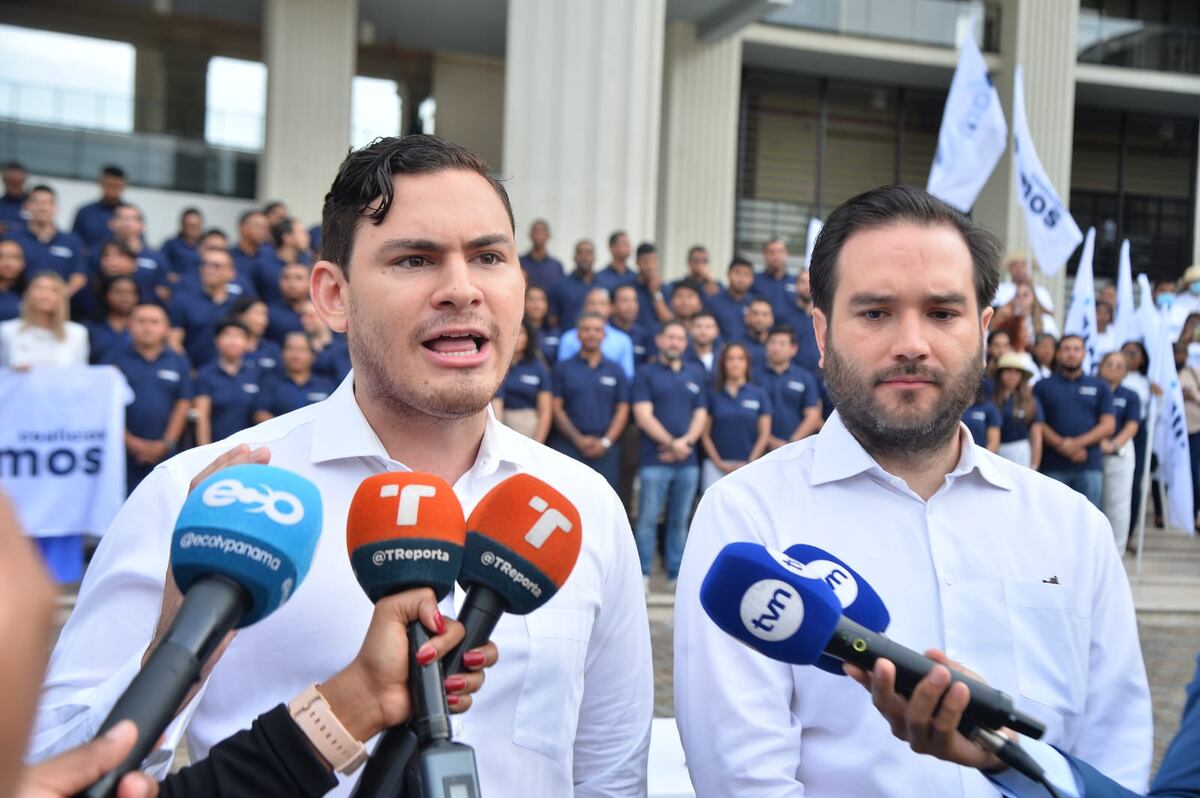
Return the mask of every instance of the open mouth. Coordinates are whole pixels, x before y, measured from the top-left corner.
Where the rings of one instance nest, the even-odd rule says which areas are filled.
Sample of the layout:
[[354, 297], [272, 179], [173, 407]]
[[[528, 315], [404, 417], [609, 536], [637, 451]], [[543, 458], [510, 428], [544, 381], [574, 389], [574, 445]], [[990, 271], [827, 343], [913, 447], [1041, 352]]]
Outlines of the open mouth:
[[488, 337], [476, 331], [470, 330], [450, 330], [428, 339], [422, 343], [425, 348], [438, 355], [445, 358], [460, 358], [465, 360], [478, 357], [485, 349], [488, 343]]

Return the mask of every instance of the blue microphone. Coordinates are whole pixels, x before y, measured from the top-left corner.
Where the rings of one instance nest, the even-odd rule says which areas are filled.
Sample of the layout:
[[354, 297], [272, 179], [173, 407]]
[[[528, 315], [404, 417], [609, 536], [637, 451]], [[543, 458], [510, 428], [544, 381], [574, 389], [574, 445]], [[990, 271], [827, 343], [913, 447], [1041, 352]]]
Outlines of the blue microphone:
[[[885, 632], [890, 622], [890, 615], [882, 599], [866, 580], [841, 559], [820, 548], [805, 544], [796, 544], [783, 551], [788, 557], [804, 565], [805, 573], [811, 577], [825, 581], [833, 590], [841, 605], [844, 616], [875, 632]], [[835, 675], [845, 675], [841, 661], [823, 653], [814, 664], [819, 668]]]
[[99, 728], [98, 736], [126, 718], [136, 722], [138, 741], [123, 762], [81, 794], [91, 798], [112, 797], [122, 776], [140, 766], [200, 675], [203, 666], [229, 631], [261, 620], [285, 603], [307, 574], [322, 527], [322, 506], [319, 491], [311, 482], [280, 468], [250, 463], [223, 469], [199, 484], [185, 500], [171, 540], [171, 573], [185, 599], [161, 642]]
[[[728, 544], [718, 555], [702, 583], [700, 597], [703, 608], [720, 629], [755, 650], [775, 660], [800, 665], [815, 665], [822, 653], [869, 671], [879, 658], [889, 659], [896, 666], [896, 690], [906, 696], [937, 663], [844, 616], [840, 600], [826, 581], [813, 577], [807, 566], [778, 551], [754, 543], [740, 542]], [[951, 669], [951, 680], [966, 683], [971, 696], [963, 718], [985, 729], [1009, 728], [1030, 737], [1040, 738], [1046, 729], [1040, 721], [1015, 709], [1011, 696]]]

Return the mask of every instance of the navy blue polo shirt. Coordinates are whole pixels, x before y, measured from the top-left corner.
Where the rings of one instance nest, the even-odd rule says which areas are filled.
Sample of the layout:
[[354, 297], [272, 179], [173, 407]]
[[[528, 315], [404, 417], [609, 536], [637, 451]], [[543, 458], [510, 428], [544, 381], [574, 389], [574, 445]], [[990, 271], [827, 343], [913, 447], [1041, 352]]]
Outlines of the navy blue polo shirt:
[[148, 248], [144, 248], [141, 252], [136, 255], [135, 260], [137, 268], [133, 276], [138, 284], [142, 302], [162, 304], [162, 300], [155, 289], [164, 286], [169, 286], [168, 276], [170, 269], [168, 262], [161, 252]]
[[772, 416], [772, 436], [788, 441], [801, 423], [805, 410], [816, 405], [821, 400], [819, 384], [815, 376], [805, 369], [791, 363], [783, 372], [777, 372], [767, 366], [755, 372], [755, 381], [764, 387], [770, 398], [773, 411]]
[[633, 347], [633, 355], [635, 367], [640, 366], [654, 359], [657, 355], [657, 350], [654, 340], [656, 334], [636, 321], [629, 329], [620, 326], [613, 322], [612, 326], [630, 337]]
[[[1073, 437], [1081, 435], [1093, 429], [1099, 422], [1102, 415], [1114, 413], [1112, 394], [1107, 384], [1101, 379], [1086, 375], [1070, 380], [1058, 372], [1049, 377], [1038, 381], [1034, 387], [1034, 393], [1042, 405], [1046, 424], [1060, 436]], [[1046, 446], [1041, 465], [1043, 471], [1058, 470], [1074, 471], [1089, 470], [1100, 470], [1102, 466], [1101, 454], [1097, 444], [1088, 448], [1085, 463], [1072, 463], [1050, 446]]]
[[655, 310], [655, 302], [652, 294], [643, 282], [639, 279], [635, 284], [639, 304], [638, 309], [637, 323], [647, 330], [653, 331], [659, 329], [660, 323]]
[[289, 332], [303, 332], [303, 327], [298, 313], [285, 303], [279, 302], [268, 306], [268, 325], [265, 337], [281, 345]]
[[115, 353], [109, 362], [123, 373], [134, 393], [134, 401], [126, 407], [126, 427], [129, 433], [142, 439], [157, 440], [162, 439], [176, 402], [183, 399], [190, 400], [193, 396], [193, 386], [190, 374], [190, 365], [185, 357], [165, 346], [154, 360], [147, 360], [131, 346]]
[[236, 281], [253, 290], [255, 296], [258, 296], [257, 282], [260, 269], [260, 263], [265, 260], [268, 253], [273, 254], [273, 250], [266, 244], [261, 245], [254, 253], [247, 256], [236, 243], [229, 248], [236, 271]]
[[84, 255], [84, 243], [73, 233], [57, 230], [51, 238], [44, 242], [39, 239], [30, 231], [23, 229], [13, 233], [9, 238], [19, 243], [24, 252], [26, 261], [25, 275], [30, 278], [40, 272], [51, 271], [66, 280], [73, 274], [89, 272]]
[[24, 214], [24, 203], [29, 194], [13, 196], [4, 193], [0, 198], [0, 229], [10, 232], [24, 228], [26, 222]]
[[795, 330], [798, 350], [792, 362], [814, 373], [818, 373], [820, 369], [820, 352], [816, 339], [812, 316], [801, 308], [794, 304], [777, 320]]
[[525, 273], [530, 284], [538, 286], [549, 292], [559, 280], [563, 279], [564, 273], [563, 263], [549, 254], [545, 258], [538, 260], [533, 257], [532, 252], [527, 252], [519, 257], [520, 264]]
[[95, 249], [112, 235], [109, 223], [116, 209], [117, 204], [107, 204], [99, 201], [84, 205], [78, 209], [71, 231], [80, 238], [88, 250]]
[[276, 372], [282, 369], [282, 355], [280, 346], [273, 341], [261, 337], [255, 350], [246, 354], [245, 361], [257, 367], [263, 375]]
[[1115, 434], [1120, 432], [1128, 421], [1141, 421], [1141, 406], [1140, 399], [1136, 393], [1120, 384], [1113, 393], [1113, 403], [1115, 419]]
[[107, 320], [93, 322], [89, 322], [85, 325], [88, 329], [90, 350], [89, 362], [93, 364], [101, 364], [109, 362], [119, 351], [131, 346], [131, 337], [128, 329], [119, 332], [113, 329]]
[[552, 392], [553, 388], [551, 375], [545, 364], [536, 359], [514, 362], [500, 387], [497, 396], [503, 401], [505, 410], [536, 409], [538, 393], [544, 392]]
[[211, 400], [211, 427], [212, 441], [219, 441], [253, 425], [253, 417], [259, 401], [263, 373], [255, 365], [244, 360], [237, 372], [233, 376], [222, 369], [218, 361], [214, 360], [198, 369], [195, 392], [197, 396], [208, 396]]
[[[279, 283], [280, 274], [286, 262], [278, 256], [277, 251], [272, 247], [264, 245], [260, 250], [254, 266], [255, 271], [250, 276], [254, 288], [258, 296], [269, 304], [283, 304], [283, 298], [280, 292]], [[310, 267], [312, 261], [306, 253], [299, 253], [296, 261]], [[239, 277], [241, 272], [239, 268]]]
[[559, 281], [550, 292], [550, 308], [560, 330], [570, 329], [574, 328], [579, 315], [582, 311], [584, 299], [588, 291], [599, 285], [594, 275], [590, 282], [586, 282], [573, 272]]
[[336, 383], [341, 383], [349, 373], [352, 367], [348, 345], [344, 336], [335, 332], [332, 341], [317, 356], [313, 366], [313, 372]]
[[962, 417], [962, 421], [966, 424], [976, 445], [987, 447], [987, 430], [993, 427], [1002, 428], [1002, 421], [999, 411], [990, 400], [984, 400], [967, 408]]
[[761, 343], [747, 337], [737, 341], [747, 349], [750, 357], [750, 373], [752, 374], [765, 368], [766, 363], [765, 348], [765, 343]]
[[1007, 443], [1028, 440], [1032, 423], [1041, 423], [1045, 420], [1040, 401], [1034, 396], [1034, 415], [1032, 419], [1028, 418], [1025, 409], [1018, 405], [1015, 395], [1010, 395], [1005, 401], [1000, 409], [1001, 419], [1001, 443]]
[[690, 343], [684, 353], [683, 358], [685, 365], [691, 365], [704, 374], [706, 378], [706, 382], [710, 382], [716, 374], [724, 344], [722, 340], [718, 338], [713, 345], [713, 355], [710, 367], [704, 362], [695, 351]]
[[758, 437], [757, 424], [761, 415], [772, 415], [773, 409], [769, 395], [763, 387], [752, 383], [746, 383], [739, 388], [735, 396], [731, 396], [726, 390], [715, 387], [710, 388], [708, 394], [708, 407], [712, 422], [710, 437], [722, 460], [746, 461]]
[[185, 348], [191, 362], [198, 368], [214, 360], [217, 355], [214, 338], [217, 324], [229, 314], [235, 300], [233, 294], [227, 294], [225, 300], [218, 303], [202, 291], [182, 291], [177, 293], [169, 308], [170, 323], [173, 328], [183, 328], [185, 335]]
[[764, 271], [755, 274], [751, 290], [755, 297], [763, 299], [771, 303], [777, 320], [786, 315], [788, 308], [795, 307], [796, 277], [785, 272], [782, 278], [777, 278]]
[[627, 268], [624, 273], [619, 273], [610, 265], [597, 273], [595, 281], [596, 285], [603, 287], [609, 292], [610, 298], [618, 286], [627, 285], [637, 285], [637, 273], [634, 269]]
[[542, 327], [537, 330], [537, 339], [536, 344], [543, 354], [547, 362], [551, 364], [557, 362], [557, 353], [560, 342], [560, 331], [551, 327]]
[[630, 401], [630, 385], [622, 367], [613, 361], [602, 357], [594, 369], [580, 354], [556, 364], [553, 373], [553, 388], [555, 397], [563, 400], [564, 411], [582, 435], [602, 436], [607, 430], [615, 413], [617, 403]]
[[21, 301], [21, 296], [14, 290], [6, 289], [0, 291], [0, 322], [16, 318], [20, 315]]
[[200, 257], [197, 245], [188, 242], [179, 235], [164, 242], [160, 251], [167, 264], [169, 270], [181, 278], [187, 278], [198, 280]]
[[[703, 373], [688, 365], [683, 365], [678, 372], [662, 362], [649, 363], [637, 371], [634, 381], [631, 396], [632, 402], [651, 402], [655, 417], [673, 438], [678, 438], [686, 434], [696, 409], [706, 407], [707, 395]], [[640, 443], [639, 466], [664, 465], [658, 458], [658, 444], [641, 431]], [[697, 465], [698, 459], [694, 448], [688, 459], [668, 465]]]
[[311, 404], [325, 400], [332, 394], [336, 387], [332, 380], [315, 374], [311, 375], [306, 383], [300, 385], [283, 372], [265, 378], [256, 409], [266, 411], [275, 416], [280, 416]]
[[722, 337], [731, 340], [739, 340], [745, 337], [744, 314], [754, 297], [750, 291], [740, 300], [735, 300], [725, 288], [715, 295], [705, 299], [705, 305], [717, 320]]

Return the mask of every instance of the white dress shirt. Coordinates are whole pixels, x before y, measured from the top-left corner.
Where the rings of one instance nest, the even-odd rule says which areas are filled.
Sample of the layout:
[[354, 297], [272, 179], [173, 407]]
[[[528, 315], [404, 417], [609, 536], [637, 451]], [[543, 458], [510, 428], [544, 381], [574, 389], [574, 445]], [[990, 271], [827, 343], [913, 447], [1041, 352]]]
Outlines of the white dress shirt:
[[[294, 471], [320, 487], [325, 522], [310, 571], [290, 601], [268, 618], [239, 632], [200, 692], [169, 728], [162, 746], [151, 758], [159, 777], [184, 732], [193, 761], [268, 710], [342, 669], [361, 647], [373, 606], [357, 584], [346, 553], [345, 524], [349, 503], [360, 481], [375, 473], [408, 469], [388, 456], [354, 399], [351, 374], [330, 398], [239, 433], [225, 441], [182, 453], [156, 468], [123, 506], [88, 569], [77, 604], [52, 655], [30, 752], [38, 760], [89, 740], [136, 672], [158, 616], [172, 530], [192, 477], [222, 452], [241, 442], [269, 446], [272, 464]], [[455, 718], [455, 738], [474, 747], [484, 795], [559, 798], [563, 796], [644, 796], [653, 693], [649, 633], [638, 557], [626, 516], [616, 495], [596, 471], [500, 425], [490, 413], [476, 462], [453, 486], [467, 514], [497, 482], [522, 471], [553, 485], [577, 505], [583, 524], [582, 550], [569, 580], [544, 607], [526, 616], [504, 615], [492, 637], [501, 654], [469, 712]], [[453, 618], [465, 595], [460, 587], [441, 604], [443, 613]], [[356, 776], [345, 779], [333, 795], [347, 795]]]
[[819, 434], [784, 447], [725, 477], [704, 495], [691, 528], [676, 593], [675, 694], [678, 723], [698, 797], [753, 796], [757, 798], [994, 797], [997, 790], [980, 773], [916, 754], [894, 737], [865, 690], [847, 677], [773, 661], [724, 634], [706, 615], [697, 600], [701, 582], [719, 550], [728, 542], [749, 540], [782, 550], [801, 542], [821, 547], [850, 564], [879, 593], [891, 613], [889, 637], [918, 652], [937, 647], [1015, 698], [1016, 706], [1047, 724], [1045, 740], [1079, 756], [1130, 788], [1144, 789], [1150, 764], [1152, 728], [1149, 696], [1128, 583], [1112, 544], [1111, 529], [1104, 515], [1068, 487], [974, 445], [965, 426], [960, 427], [963, 455], [927, 503], [872, 459], [834, 413]]
[[48, 329], [27, 324], [24, 320], [17, 318], [0, 323], [0, 366], [15, 367], [88, 365], [90, 347], [87, 330], [83, 325], [69, 321], [64, 322], [64, 338], [59, 339]]

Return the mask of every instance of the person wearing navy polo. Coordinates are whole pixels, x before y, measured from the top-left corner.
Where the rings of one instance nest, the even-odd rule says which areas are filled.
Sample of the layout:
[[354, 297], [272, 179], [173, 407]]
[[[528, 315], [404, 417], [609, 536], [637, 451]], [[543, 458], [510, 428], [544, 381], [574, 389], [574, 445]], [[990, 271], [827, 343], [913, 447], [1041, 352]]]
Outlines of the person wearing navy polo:
[[674, 315], [667, 303], [663, 289], [663, 282], [659, 268], [658, 254], [655, 245], [649, 242], [643, 242], [637, 246], [635, 254], [635, 264], [637, 268], [637, 278], [635, 284], [639, 301], [638, 322], [644, 329], [652, 331], [657, 330], [661, 323], [673, 319]]
[[775, 315], [770, 303], [761, 298], [756, 298], [749, 304], [745, 317], [745, 337], [738, 341], [745, 346], [750, 357], [752, 370], [761, 370], [765, 363], [765, 346], [770, 329], [775, 325]]
[[229, 250], [233, 260], [236, 276], [240, 284], [254, 286], [261, 267], [260, 262], [266, 258], [270, 250], [269, 240], [270, 236], [269, 227], [266, 216], [259, 210], [248, 210], [239, 216], [238, 240]]
[[556, 284], [549, 293], [551, 314], [553, 325], [561, 330], [573, 328], [578, 317], [582, 310], [584, 300], [588, 291], [597, 284], [594, 270], [595, 252], [593, 242], [585, 239], [576, 243], [574, 257], [575, 269]]
[[537, 346], [535, 331], [528, 320], [523, 320], [519, 330], [511, 366], [492, 403], [494, 413], [507, 426], [541, 443], [546, 443], [553, 421], [553, 392], [552, 379], [545, 360]]
[[101, 171], [98, 180], [101, 195], [98, 200], [80, 207], [75, 216], [72, 232], [77, 235], [89, 252], [111, 236], [109, 222], [115, 209], [123, 201], [122, 196], [126, 186], [126, 174], [119, 166], [107, 165]]
[[228, 319], [218, 325], [215, 337], [216, 359], [198, 369], [195, 388], [196, 434], [196, 445], [203, 445], [222, 440], [253, 425], [264, 375], [257, 366], [246, 358], [251, 336], [248, 328], [240, 321]]
[[127, 452], [127, 489], [130, 494], [156, 465], [172, 454], [185, 427], [193, 393], [190, 364], [184, 356], [167, 347], [169, 326], [166, 311], [155, 304], [141, 304], [134, 309], [130, 322], [131, 346], [121, 349], [109, 361], [123, 373], [134, 393], [134, 400], [126, 409], [125, 445]]
[[281, 373], [269, 376], [264, 380], [254, 417], [256, 423], [260, 423], [326, 399], [337, 387], [333, 381], [313, 373], [315, 353], [307, 336], [302, 332], [291, 332], [285, 337], [282, 347], [283, 368]]
[[531, 249], [520, 257], [520, 264], [526, 275], [527, 284], [538, 286], [547, 291], [553, 290], [554, 285], [564, 277], [563, 263], [548, 253], [547, 244], [551, 237], [549, 224], [543, 219], [536, 219], [531, 223], [529, 235], [532, 244]]
[[681, 284], [687, 284], [693, 287], [701, 299], [703, 305], [707, 307], [710, 300], [724, 290], [722, 285], [712, 277], [710, 256], [706, 248], [700, 245], [694, 245], [688, 249], [687, 258], [687, 274], [683, 277], [670, 284], [664, 292], [668, 301], [675, 288]]
[[88, 283], [87, 267], [84, 255], [85, 245], [77, 235], [57, 229], [55, 222], [57, 211], [57, 198], [53, 189], [45, 185], [37, 185], [30, 192], [25, 205], [29, 215], [25, 229], [12, 232], [10, 238], [18, 242], [24, 251], [26, 273], [29, 278], [42, 271], [53, 271], [65, 281], [68, 296], [72, 296]]
[[970, 432], [974, 443], [987, 449], [992, 452], [998, 452], [1001, 442], [1002, 419], [999, 411], [986, 391], [981, 381], [974, 403], [965, 410], [962, 416], [962, 420]]
[[7, 234], [25, 226], [25, 210], [24, 205], [27, 195], [25, 188], [27, 173], [22, 164], [16, 161], [9, 161], [3, 165], [0, 175], [4, 191], [0, 198], [0, 234]]
[[764, 367], [755, 373], [754, 381], [763, 386], [771, 400], [772, 412], [771, 434], [768, 440], [767, 451], [772, 451], [789, 443], [800, 440], [819, 431], [823, 424], [820, 389], [817, 379], [811, 372], [794, 364], [793, 360], [797, 348], [795, 331], [785, 325], [776, 325], [769, 331], [765, 351], [766, 361]]
[[580, 350], [573, 358], [558, 363], [553, 372], [555, 429], [550, 440], [551, 447], [589, 466], [604, 476], [613, 488], [617, 487], [620, 447], [617, 443], [627, 423], [629, 414], [629, 382], [621, 366], [604, 357], [600, 348], [605, 335], [605, 319], [599, 315], [586, 313], [579, 318], [577, 325]]
[[718, 366], [718, 374], [715, 384], [709, 387], [707, 401], [709, 417], [702, 439], [706, 459], [702, 468], [702, 489], [707, 489], [720, 478], [764, 454], [770, 437], [773, 407], [765, 389], [749, 381], [750, 371], [750, 356], [744, 344], [732, 343], [723, 348]]
[[995, 391], [992, 396], [992, 401], [1001, 414], [1001, 441], [997, 453], [1003, 458], [1038, 471], [1041, 462], [1043, 449], [1042, 431], [1044, 422], [1044, 414], [1040, 403], [1034, 395], [1031, 380], [1038, 375], [1038, 368], [1028, 353], [1009, 352], [1000, 356], [997, 362]]
[[791, 327], [795, 331], [798, 345], [794, 362], [814, 374], [818, 374], [820, 370], [820, 351], [816, 341], [815, 329], [813, 324], [812, 311], [813, 303], [811, 294], [809, 273], [806, 268], [798, 274], [796, 278], [794, 303], [788, 307], [782, 318], [777, 320]]
[[178, 234], [163, 243], [160, 252], [166, 261], [169, 271], [169, 281], [174, 284], [187, 275], [195, 276], [198, 271], [200, 257], [198, 249], [203, 232], [204, 218], [199, 209], [190, 207], [181, 212]]
[[302, 263], [287, 263], [278, 274], [276, 294], [280, 297], [275, 303], [268, 303], [269, 320], [266, 337], [281, 345], [284, 337], [291, 332], [304, 331], [299, 314], [300, 307], [309, 301], [309, 285], [310, 267]]
[[711, 382], [715, 374], [719, 361], [720, 352], [723, 345], [720, 339], [718, 321], [711, 312], [703, 311], [693, 317], [690, 324], [685, 324], [689, 334], [689, 344], [684, 356], [685, 363], [696, 365], [704, 373], [706, 383]]
[[[169, 302], [171, 295], [170, 283], [168, 279], [169, 267], [161, 253], [147, 246], [144, 241], [145, 222], [140, 209], [133, 205], [122, 203], [116, 207], [110, 220], [111, 240], [123, 245], [132, 253], [136, 269], [135, 276], [142, 293], [143, 301], [161, 304]], [[93, 250], [92, 270], [94, 274], [99, 272], [99, 259], [104, 247], [102, 242], [97, 250]]]
[[[604, 334], [601, 350], [604, 357], [618, 364], [623, 370], [627, 379], [631, 381], [634, 376], [635, 364], [632, 340], [630, 336], [614, 327], [609, 321], [612, 311], [612, 305], [609, 292], [602, 288], [596, 287], [589, 291], [584, 304], [584, 315], [595, 315], [605, 319]], [[581, 343], [578, 328], [564, 331], [560, 338], [557, 359], [561, 362], [571, 359], [580, 351]]]
[[0, 323], [20, 316], [21, 296], [25, 286], [25, 258], [23, 248], [15, 241], [5, 239], [0, 241]]
[[754, 280], [753, 264], [748, 260], [738, 255], [731, 262], [727, 271], [728, 286], [706, 300], [706, 306], [716, 318], [723, 337], [729, 340], [743, 340], [745, 336], [744, 316], [750, 303], [754, 297], [751, 291]]
[[1058, 343], [1056, 354], [1056, 372], [1050, 377], [1038, 381], [1033, 391], [1042, 406], [1045, 418], [1043, 433], [1045, 447], [1041, 464], [1043, 473], [1066, 484], [1086, 496], [1096, 507], [1101, 508], [1103, 472], [1099, 442], [1115, 433], [1115, 421], [1111, 391], [1105, 381], [1083, 374], [1084, 342], [1078, 335], [1065, 335]]
[[1123, 555], [1127, 545], [1131, 519], [1131, 499], [1135, 474], [1134, 470], [1135, 456], [1133, 440], [1139, 429], [1142, 415], [1140, 398], [1134, 391], [1121, 384], [1129, 372], [1124, 353], [1118, 350], [1106, 354], [1100, 362], [1098, 376], [1106, 382], [1112, 391], [1116, 434], [1100, 442], [1103, 466], [1103, 489], [1102, 508], [1112, 527], [1118, 553]]
[[228, 287], [234, 276], [233, 260], [228, 251], [207, 248], [203, 253], [200, 270], [200, 291], [180, 291], [170, 304], [171, 345], [177, 352], [185, 352], [194, 366], [198, 368], [212, 361], [216, 356], [214, 338], [217, 325], [227, 315], [235, 300]]
[[686, 331], [681, 322], [671, 321], [664, 324], [656, 339], [659, 354], [657, 360], [639, 369], [632, 390], [633, 417], [640, 434], [638, 466], [640, 486], [635, 535], [644, 579], [648, 587], [657, 540], [658, 519], [666, 508], [666, 530], [664, 565], [669, 584], [673, 588], [682, 557], [689, 519], [699, 484], [699, 469], [696, 448], [707, 421], [705, 381], [703, 373], [681, 361], [688, 341]]
[[557, 363], [557, 351], [560, 340], [560, 331], [551, 325], [549, 314], [550, 307], [548, 294], [542, 287], [530, 284], [526, 286], [524, 306], [524, 320], [528, 322], [533, 330], [535, 346], [540, 350], [547, 363]]
[[609, 236], [608, 243], [611, 259], [609, 265], [596, 275], [596, 284], [609, 290], [610, 296], [617, 286], [636, 283], [636, 273], [630, 268], [628, 261], [631, 254], [631, 245], [629, 237], [624, 231], [615, 231]]
[[756, 297], [767, 300], [771, 305], [775, 315], [782, 318], [789, 307], [793, 305], [796, 283], [795, 278], [790, 276], [787, 271], [788, 250], [782, 238], [772, 238], [763, 248], [764, 271], [756, 274], [753, 287], [753, 291]]
[[249, 336], [244, 360], [257, 367], [262, 375], [272, 374], [282, 368], [282, 352], [278, 344], [266, 338], [265, 333], [268, 323], [268, 309], [265, 302], [255, 297], [242, 296], [237, 298], [230, 309], [229, 317], [241, 322], [247, 329]]
[[638, 292], [636, 286], [618, 286], [613, 295], [610, 325], [629, 336], [631, 340], [635, 368], [653, 360], [657, 354], [655, 343], [656, 336], [653, 331], [645, 327], [638, 321], [640, 308]]
[[280, 279], [284, 267], [293, 263], [311, 267], [312, 262], [308, 252], [310, 244], [308, 234], [302, 223], [293, 218], [286, 218], [270, 227], [270, 233], [272, 246], [263, 248], [257, 260], [252, 280], [255, 292], [270, 305], [277, 305], [286, 301], [281, 292]]
[[314, 373], [339, 384], [344, 380], [351, 370], [349, 347], [346, 336], [340, 333], [334, 333], [325, 323], [316, 311], [312, 302], [306, 302], [298, 309], [303, 328], [316, 354], [316, 359], [313, 366]]
[[133, 310], [139, 303], [139, 294], [137, 285], [133, 278], [128, 276], [117, 276], [104, 281], [101, 290], [101, 307], [95, 319], [86, 323], [88, 329], [90, 350], [89, 362], [93, 364], [105, 364], [119, 351], [130, 346], [132, 341], [129, 327]]

